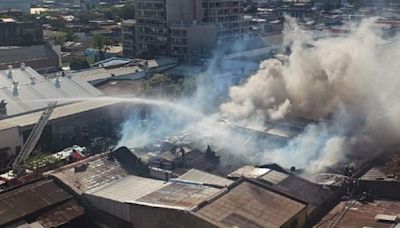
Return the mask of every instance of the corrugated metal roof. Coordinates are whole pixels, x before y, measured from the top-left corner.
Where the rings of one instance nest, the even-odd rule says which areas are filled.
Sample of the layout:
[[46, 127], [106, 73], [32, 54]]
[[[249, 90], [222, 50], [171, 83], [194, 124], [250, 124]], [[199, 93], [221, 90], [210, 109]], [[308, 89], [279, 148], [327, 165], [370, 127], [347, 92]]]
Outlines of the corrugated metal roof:
[[79, 205], [75, 200], [71, 199], [61, 204], [49, 211], [39, 216], [36, 220], [36, 221], [44, 227], [58, 227], [69, 222], [70, 221], [77, 218], [85, 214], [84, 208]]
[[[100, 189], [128, 175], [128, 172], [122, 168], [120, 164], [116, 161], [108, 161], [104, 155], [101, 155], [93, 157], [63, 167], [57, 170], [48, 173], [45, 175], [50, 175], [55, 177], [74, 190], [76, 193], [81, 194], [87, 191], [95, 189]], [[78, 167], [87, 166], [87, 167], [78, 172], [75, 172], [75, 168]]]
[[177, 179], [183, 180], [187, 180], [201, 183], [214, 185], [221, 186], [226, 186], [230, 185], [233, 181], [230, 180], [225, 178], [221, 177], [208, 173], [196, 169], [192, 169], [182, 175], [178, 178]]
[[361, 180], [370, 181], [378, 181], [376, 180], [383, 181], [399, 181], [396, 177], [392, 176], [393, 177], [388, 177], [388, 174], [385, 172], [383, 167], [373, 167], [360, 178]]
[[202, 185], [191, 184], [177, 183], [172, 183], [147, 195], [137, 200], [135, 202], [161, 207], [172, 207], [179, 208], [183, 210], [190, 210], [198, 206], [202, 202], [208, 199], [217, 194], [221, 191], [220, 189]]
[[[13, 116], [20, 115], [29, 112], [45, 109], [49, 101], [50, 100], [61, 99], [57, 101], [59, 105], [71, 103], [71, 98], [89, 98], [103, 95], [101, 92], [85, 81], [79, 78], [70, 77], [61, 77], [58, 84], [55, 78], [48, 80], [29, 67], [26, 67], [25, 70], [17, 69], [12, 69], [12, 78], [8, 78], [8, 70], [4, 71], [0, 71], [0, 99], [4, 99], [7, 103], [7, 116]], [[18, 81], [18, 86], [16, 90], [13, 84], [13, 81]], [[64, 101], [63, 98], [67, 98]]]
[[21, 218], [58, 203], [73, 197], [58, 186], [51, 180], [46, 180], [44, 181], [40, 181], [0, 194], [0, 226], [4, 225], [10, 222], [16, 221]]
[[250, 182], [244, 181], [214, 201], [195, 212], [198, 215], [212, 221], [219, 227], [252, 227], [256, 228], [269, 227], [280, 227], [295, 216], [307, 206], [277, 193], [276, 193]]
[[259, 178], [262, 180], [267, 182], [273, 184], [277, 184], [286, 179], [290, 175], [286, 174], [273, 170], [272, 170]]
[[289, 175], [288, 177], [273, 186], [277, 188], [277, 189], [282, 190], [289, 193], [294, 196], [308, 203], [311, 208], [317, 208], [324, 203], [333, 196], [336, 192], [328, 189], [324, 189], [323, 186], [313, 183], [305, 179], [293, 175]]
[[272, 170], [265, 168], [259, 168], [251, 166], [244, 166], [240, 168], [229, 174], [228, 177], [237, 178], [244, 177], [254, 179], [259, 178]]
[[336, 227], [346, 228], [361, 227], [387, 228], [391, 227], [395, 227], [395, 223], [378, 221], [374, 218], [379, 214], [393, 215], [398, 216], [400, 211], [400, 201], [380, 200], [375, 200], [372, 202], [356, 202], [354, 200], [352, 204], [350, 204], [346, 201], [341, 202], [326, 215], [320, 222], [317, 226], [322, 228], [326, 227], [330, 227], [334, 219], [338, 216], [343, 213], [343, 208], [349, 205], [351, 205], [349, 209], [343, 215], [342, 219], [337, 223]]
[[169, 184], [163, 181], [153, 179], [130, 175], [131, 176], [127, 176], [120, 180], [104, 187], [100, 189], [96, 189], [91, 191], [87, 191], [86, 194], [89, 194], [95, 196], [113, 200], [121, 202], [125, 202], [134, 201], [148, 194], [165, 186]]

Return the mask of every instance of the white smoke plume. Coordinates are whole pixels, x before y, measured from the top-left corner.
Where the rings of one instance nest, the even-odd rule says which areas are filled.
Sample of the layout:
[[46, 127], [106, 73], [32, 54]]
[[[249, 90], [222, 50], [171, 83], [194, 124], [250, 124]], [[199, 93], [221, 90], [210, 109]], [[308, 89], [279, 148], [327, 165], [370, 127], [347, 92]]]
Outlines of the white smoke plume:
[[393, 115], [393, 105], [400, 101], [400, 91], [394, 88], [400, 88], [398, 76], [399, 64], [400, 42], [396, 42], [387, 47], [381, 47], [386, 41], [380, 38], [380, 34], [373, 30], [374, 19], [370, 19], [362, 22], [358, 27], [354, 27], [352, 33], [345, 36], [334, 38], [330, 37], [313, 40], [310, 32], [302, 31], [295, 23], [291, 22], [287, 25], [286, 36], [286, 43], [291, 44], [291, 53], [284, 62], [274, 59], [263, 61], [258, 72], [247, 80], [244, 84], [231, 88], [230, 93], [231, 100], [221, 105], [221, 111], [226, 118], [243, 123], [250, 119], [260, 120], [259, 125], [263, 125], [267, 121], [296, 117], [310, 118], [319, 121], [319, 124], [308, 126], [304, 132], [290, 141], [287, 145], [281, 148], [263, 153], [262, 159], [274, 161], [283, 165], [298, 165], [302, 167], [307, 167], [309, 172], [318, 172], [347, 159], [370, 159], [398, 144], [399, 119]]
[[[144, 126], [136, 115], [124, 124], [120, 144], [130, 147], [141, 146], [161, 137], [176, 133], [183, 129], [190, 129], [195, 140], [204, 142], [203, 146], [208, 144], [213, 145], [215, 149], [224, 148], [224, 156], [231, 153], [237, 158], [257, 165], [269, 162], [275, 162], [286, 167], [293, 166], [306, 169], [310, 173], [319, 172], [343, 162], [361, 162], [375, 157], [385, 152], [390, 152], [398, 146], [400, 126], [400, 78], [398, 73], [400, 69], [400, 42], [396, 41], [387, 46], [383, 46], [389, 40], [384, 40], [379, 32], [374, 30], [374, 19], [369, 19], [356, 26], [349, 26], [353, 32], [344, 36], [314, 39], [311, 32], [300, 29], [294, 21], [289, 20], [285, 30], [285, 45], [290, 46], [290, 55], [276, 59], [268, 59], [261, 63], [258, 72], [251, 76], [243, 84], [229, 88], [228, 100], [219, 106], [214, 115], [207, 106], [218, 102], [214, 98], [223, 94], [220, 78], [201, 83], [194, 96], [181, 101], [182, 106], [194, 112], [202, 112], [206, 110], [206, 115], [201, 119], [178, 115], [172, 110], [157, 109], [157, 113], [152, 116]], [[298, 134], [284, 142], [271, 138], [260, 138], [216, 122], [220, 118], [227, 119], [226, 123], [234, 123], [257, 130], [265, 131], [267, 123], [276, 122], [280, 123], [300, 117], [314, 120]], [[214, 74], [210, 69], [209, 76]]]

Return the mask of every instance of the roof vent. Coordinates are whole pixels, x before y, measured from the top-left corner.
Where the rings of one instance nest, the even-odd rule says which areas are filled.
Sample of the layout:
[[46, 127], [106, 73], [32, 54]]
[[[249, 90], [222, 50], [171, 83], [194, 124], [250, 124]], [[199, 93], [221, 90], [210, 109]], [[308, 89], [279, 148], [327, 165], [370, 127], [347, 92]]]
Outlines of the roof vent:
[[25, 69], [25, 63], [21, 63], [20, 65], [20, 69], [24, 71]]
[[61, 86], [61, 82], [60, 73], [56, 73], [55, 86], [58, 88], [62, 87]]
[[14, 80], [13, 83], [13, 94], [14, 96], [18, 96], [19, 92], [19, 82]]
[[31, 85], [34, 85], [35, 83], [36, 77], [33, 75], [32, 75], [29, 77], [31, 81]]
[[13, 75], [12, 71], [13, 69], [12, 65], [9, 65], [8, 68], [8, 78], [10, 78], [11, 79]]

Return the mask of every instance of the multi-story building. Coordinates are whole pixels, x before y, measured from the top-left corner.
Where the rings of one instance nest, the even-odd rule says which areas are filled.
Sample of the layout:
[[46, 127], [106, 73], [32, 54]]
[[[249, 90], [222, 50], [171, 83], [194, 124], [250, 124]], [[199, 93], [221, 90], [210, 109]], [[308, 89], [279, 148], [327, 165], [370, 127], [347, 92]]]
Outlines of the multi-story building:
[[151, 57], [158, 55], [173, 55], [184, 56], [188, 57], [196, 49], [213, 48], [218, 40], [223, 41], [242, 38], [248, 31], [247, 27], [244, 22], [242, 14], [242, 0], [136, 0], [135, 4], [136, 8], [135, 42], [136, 46], [136, 56]]
[[208, 49], [215, 48], [216, 34], [215, 24], [199, 24], [191, 22], [182, 22], [170, 25], [170, 55], [178, 57], [185, 59], [189, 59], [203, 56], [208, 53]]
[[166, 0], [136, 0], [135, 5], [136, 25], [135, 29], [136, 37], [136, 41], [137, 55], [139, 56], [148, 57], [156, 55], [167, 55], [168, 28], [166, 21]]
[[248, 32], [248, 27], [243, 17], [243, 0], [203, 0], [202, 3], [203, 12], [203, 16], [202, 21], [205, 23], [215, 23], [217, 26], [217, 37], [219, 41], [228, 41], [243, 38]]
[[31, 45], [43, 43], [43, 31], [41, 23], [31, 22], [18, 22], [12, 19], [0, 19], [0, 46], [12, 46]]
[[135, 54], [135, 30], [136, 20], [131, 19], [129, 20], [124, 20], [122, 23], [122, 29], [123, 49], [123, 54], [124, 56], [133, 57]]

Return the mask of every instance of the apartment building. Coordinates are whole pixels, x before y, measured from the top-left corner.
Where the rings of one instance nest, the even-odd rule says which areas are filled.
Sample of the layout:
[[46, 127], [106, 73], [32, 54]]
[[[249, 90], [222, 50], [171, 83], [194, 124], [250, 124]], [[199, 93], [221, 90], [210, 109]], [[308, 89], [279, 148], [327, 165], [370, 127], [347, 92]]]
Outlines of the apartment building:
[[244, 38], [244, 37], [249, 31], [248, 27], [243, 17], [243, 0], [203, 0], [202, 3], [203, 13], [203, 17], [202, 19], [204, 23], [213, 23], [217, 25], [217, 36], [218, 40], [222, 42], [227, 41]]
[[39, 44], [43, 43], [43, 30], [41, 24], [36, 22], [20, 22], [10, 18], [4, 18], [0, 20], [0, 46], [23, 46]]
[[135, 55], [143, 57], [151, 57], [157, 55], [167, 55], [168, 43], [168, 30], [166, 18], [166, 0], [136, 0], [135, 3], [136, 9], [135, 7], [136, 25], [135, 29], [136, 37], [136, 47], [137, 51]]
[[136, 20], [131, 19], [129, 20], [124, 20], [122, 23], [122, 29], [123, 49], [123, 55], [129, 57], [133, 57], [135, 54], [135, 30]]
[[135, 55], [140, 57], [151, 58], [157, 55], [164, 55], [184, 57], [186, 58], [198, 49], [211, 49], [215, 47], [217, 40], [221, 42], [242, 38], [249, 32], [243, 18], [242, 11], [243, 5], [242, 0], [135, 0], [136, 7], [135, 42]]

